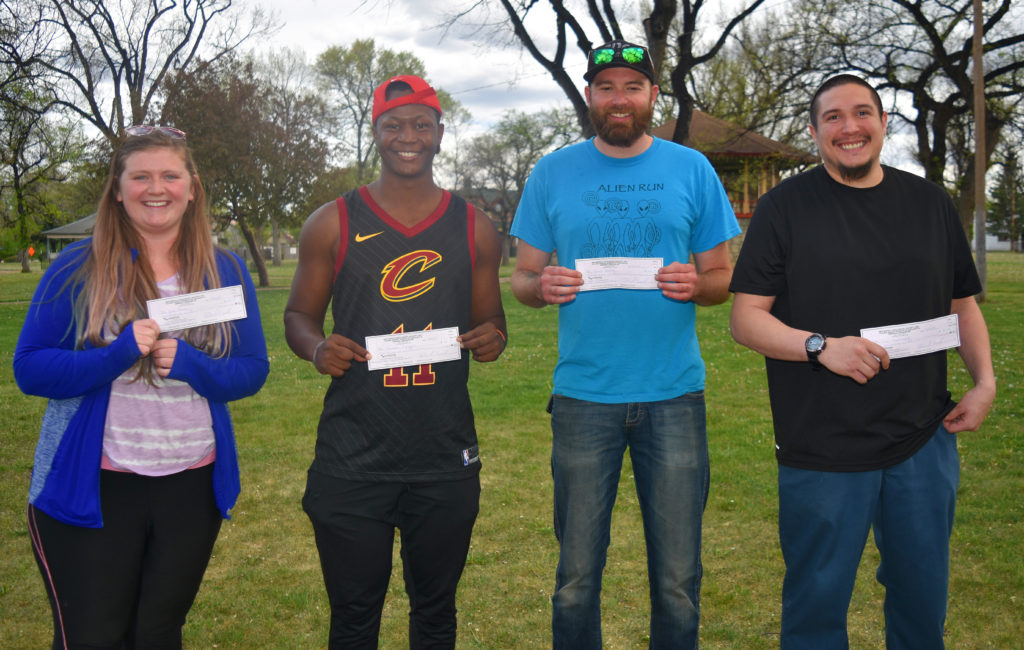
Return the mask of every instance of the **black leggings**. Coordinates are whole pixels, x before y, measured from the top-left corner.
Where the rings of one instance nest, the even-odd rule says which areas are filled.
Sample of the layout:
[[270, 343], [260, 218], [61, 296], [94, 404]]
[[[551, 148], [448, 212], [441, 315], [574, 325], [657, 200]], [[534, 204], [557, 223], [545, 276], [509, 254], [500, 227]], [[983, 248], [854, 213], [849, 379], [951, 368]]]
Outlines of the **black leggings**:
[[181, 648], [181, 629], [197, 593], [222, 521], [212, 491], [212, 465], [162, 477], [147, 477], [129, 473], [101, 471], [100, 488], [104, 527], [96, 529], [74, 526], [58, 521], [31, 505], [28, 509], [28, 524], [36, 559], [50, 600], [54, 623], [53, 649], [146, 648]]

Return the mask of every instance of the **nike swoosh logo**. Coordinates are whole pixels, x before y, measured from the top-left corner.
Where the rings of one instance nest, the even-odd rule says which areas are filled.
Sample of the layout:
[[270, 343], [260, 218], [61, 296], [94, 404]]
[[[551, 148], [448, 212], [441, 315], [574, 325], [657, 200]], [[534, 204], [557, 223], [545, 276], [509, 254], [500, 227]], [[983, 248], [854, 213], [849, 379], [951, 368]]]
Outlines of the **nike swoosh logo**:
[[355, 241], [358, 243], [365, 241], [383, 233], [383, 231], [378, 232], [366, 235], [362, 235], [358, 233], [355, 236]]

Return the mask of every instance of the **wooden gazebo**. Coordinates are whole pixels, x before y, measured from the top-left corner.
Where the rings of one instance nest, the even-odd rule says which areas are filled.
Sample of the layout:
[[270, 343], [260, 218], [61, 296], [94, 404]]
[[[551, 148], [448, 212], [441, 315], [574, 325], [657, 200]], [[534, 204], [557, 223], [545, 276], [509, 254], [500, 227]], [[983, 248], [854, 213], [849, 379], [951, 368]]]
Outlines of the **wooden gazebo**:
[[[685, 144], [705, 154], [716, 169], [726, 189], [738, 218], [750, 218], [757, 198], [779, 183], [781, 171], [818, 162], [818, 157], [789, 145], [775, 141], [762, 135], [695, 109], [691, 121], [689, 138]], [[676, 119], [650, 130], [653, 135], [665, 139], [671, 139], [675, 128]]]

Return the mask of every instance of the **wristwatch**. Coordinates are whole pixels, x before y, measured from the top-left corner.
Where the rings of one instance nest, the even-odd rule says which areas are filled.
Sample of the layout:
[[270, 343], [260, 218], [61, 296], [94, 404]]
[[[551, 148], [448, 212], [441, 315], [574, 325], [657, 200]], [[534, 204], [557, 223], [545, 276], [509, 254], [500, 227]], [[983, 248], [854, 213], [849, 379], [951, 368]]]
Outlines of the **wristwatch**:
[[817, 333], [813, 333], [805, 340], [805, 349], [809, 361], [817, 367], [821, 366], [820, 362], [818, 358], [820, 354], [826, 347], [826, 338], [823, 334]]

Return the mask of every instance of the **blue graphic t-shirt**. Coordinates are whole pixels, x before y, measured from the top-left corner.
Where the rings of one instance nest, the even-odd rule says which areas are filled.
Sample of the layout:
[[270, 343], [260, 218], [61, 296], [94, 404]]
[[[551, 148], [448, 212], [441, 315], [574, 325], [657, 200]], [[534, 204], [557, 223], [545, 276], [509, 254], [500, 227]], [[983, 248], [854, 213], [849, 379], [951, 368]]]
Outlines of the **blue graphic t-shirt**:
[[[642, 155], [624, 159], [604, 156], [590, 140], [555, 152], [540, 160], [528, 179], [510, 233], [542, 251], [556, 251], [558, 265], [573, 269], [577, 258], [610, 257], [661, 257], [665, 266], [674, 261], [689, 262], [690, 254], [707, 251], [741, 232], [727, 197], [714, 169], [703, 155], [691, 149], [656, 138]], [[695, 330], [695, 304], [668, 299], [658, 290], [629, 290], [613, 289], [578, 293], [575, 300], [559, 307], [559, 357], [554, 376], [554, 392], [578, 399], [607, 403], [656, 401], [703, 389], [705, 374]]]

